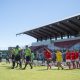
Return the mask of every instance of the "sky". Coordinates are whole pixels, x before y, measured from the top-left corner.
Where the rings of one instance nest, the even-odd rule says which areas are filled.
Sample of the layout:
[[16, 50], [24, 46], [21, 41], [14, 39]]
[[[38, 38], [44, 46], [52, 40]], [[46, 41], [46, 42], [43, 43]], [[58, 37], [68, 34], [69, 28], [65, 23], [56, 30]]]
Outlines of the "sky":
[[12, 47], [18, 45], [20, 46], [31, 45], [32, 42], [36, 42], [36, 39], [30, 36], [26, 35], [20, 35], [16, 36], [17, 33], [19, 33], [33, 29], [46, 25], [52, 23], [62, 20], [68, 17], [70, 17], [76, 15], [80, 13], [80, 0], [0, 0], [0, 50], [3, 49], [7, 49], [8, 47]]

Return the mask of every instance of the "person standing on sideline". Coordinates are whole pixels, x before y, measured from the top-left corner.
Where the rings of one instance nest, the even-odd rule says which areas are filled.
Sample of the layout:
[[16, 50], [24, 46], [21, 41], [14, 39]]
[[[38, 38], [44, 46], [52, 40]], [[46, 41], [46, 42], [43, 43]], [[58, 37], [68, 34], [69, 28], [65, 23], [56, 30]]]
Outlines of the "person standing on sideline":
[[71, 55], [69, 50], [67, 50], [66, 53], [66, 63], [69, 68], [70, 70], [71, 68]]
[[35, 56], [33, 51], [31, 51], [31, 63], [34, 64], [34, 62], [33, 59], [34, 61]]
[[0, 52], [0, 62], [2, 62], [2, 52]]
[[25, 67], [22, 69], [26, 69], [26, 66], [29, 64], [32, 70], [33, 67], [31, 61], [31, 50], [27, 45], [26, 48], [24, 52], [26, 61], [25, 63]]
[[62, 58], [62, 54], [58, 49], [56, 53], [56, 58], [58, 69], [59, 71], [60, 67], [63, 69], [63, 66], [61, 64], [63, 60]]
[[9, 63], [10, 65], [10, 59], [9, 61], [10, 57], [8, 53], [7, 52], [6, 59], [6, 63]]
[[54, 50], [52, 53], [52, 58], [53, 64], [55, 67], [56, 59], [56, 55]]
[[12, 69], [14, 69], [15, 65], [15, 59], [14, 48], [13, 48], [10, 50], [12, 62]]
[[50, 51], [48, 50], [50, 49], [44, 48], [44, 56], [47, 62], [47, 71], [50, 67], [51, 70], [51, 64], [50, 64], [52, 60], [52, 55]]

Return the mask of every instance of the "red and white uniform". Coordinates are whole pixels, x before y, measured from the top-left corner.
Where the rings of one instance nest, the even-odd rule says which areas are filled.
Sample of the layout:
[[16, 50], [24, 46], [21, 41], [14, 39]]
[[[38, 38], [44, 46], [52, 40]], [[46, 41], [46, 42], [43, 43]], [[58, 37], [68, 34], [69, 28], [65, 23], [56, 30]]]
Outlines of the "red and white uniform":
[[71, 53], [71, 61], [75, 61], [75, 52], [73, 50]]
[[78, 61], [79, 61], [79, 52], [75, 52], [75, 60]]
[[70, 52], [66, 52], [66, 62], [71, 62], [71, 56]]
[[52, 58], [51, 52], [50, 52], [46, 50], [45, 49], [44, 54], [45, 58], [48, 60]]

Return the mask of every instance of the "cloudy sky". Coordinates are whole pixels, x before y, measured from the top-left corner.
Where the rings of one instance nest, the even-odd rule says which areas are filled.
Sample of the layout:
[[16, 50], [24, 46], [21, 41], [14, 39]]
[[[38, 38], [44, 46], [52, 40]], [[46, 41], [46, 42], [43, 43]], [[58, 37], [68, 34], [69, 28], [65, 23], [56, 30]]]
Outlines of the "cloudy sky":
[[16, 37], [16, 34], [22, 32], [33, 29], [37, 27], [40, 27], [48, 24], [53, 23], [60, 20], [64, 19], [68, 17], [76, 15], [80, 13], [80, 0], [0, 0], [0, 49], [8, 49], [6, 48], [10, 46], [14, 46], [18, 45], [23, 46], [27, 44], [29, 45], [33, 42], [37, 42], [35, 41], [37, 40], [32, 37], [27, 35], [21, 35]]

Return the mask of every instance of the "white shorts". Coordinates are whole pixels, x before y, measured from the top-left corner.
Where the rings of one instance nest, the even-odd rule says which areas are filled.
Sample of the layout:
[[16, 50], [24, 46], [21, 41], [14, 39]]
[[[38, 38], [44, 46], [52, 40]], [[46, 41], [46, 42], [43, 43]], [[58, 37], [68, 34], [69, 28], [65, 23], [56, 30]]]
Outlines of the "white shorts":
[[69, 59], [67, 59], [66, 62], [71, 62], [71, 60]]
[[79, 58], [78, 58], [74, 61], [79, 62]]

